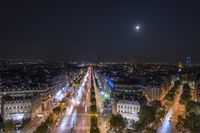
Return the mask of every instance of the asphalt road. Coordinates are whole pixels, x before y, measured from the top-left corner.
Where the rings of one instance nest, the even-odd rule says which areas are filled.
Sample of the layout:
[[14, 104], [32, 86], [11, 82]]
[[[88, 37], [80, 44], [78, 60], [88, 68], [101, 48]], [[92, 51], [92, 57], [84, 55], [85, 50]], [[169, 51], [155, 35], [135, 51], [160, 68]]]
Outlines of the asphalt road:
[[55, 129], [51, 132], [56, 133], [54, 132], [63, 133], [89, 133], [90, 129], [90, 112], [89, 108], [90, 102], [90, 96], [91, 78], [91, 72], [89, 72], [87, 76], [85, 78], [79, 88], [80, 90], [81, 91], [77, 90], [78, 93], [76, 97], [72, 98], [70, 101], [70, 106], [67, 107], [65, 112]]
[[163, 121], [162, 125], [158, 128], [157, 133], [173, 133], [171, 132], [175, 133], [177, 132], [175, 128], [176, 123], [178, 118], [178, 115], [181, 113], [180, 108], [181, 110], [181, 105], [179, 101], [183, 90], [182, 87], [183, 86], [181, 86], [178, 91], [178, 92], [175, 97], [174, 103], [173, 105], [169, 110]]

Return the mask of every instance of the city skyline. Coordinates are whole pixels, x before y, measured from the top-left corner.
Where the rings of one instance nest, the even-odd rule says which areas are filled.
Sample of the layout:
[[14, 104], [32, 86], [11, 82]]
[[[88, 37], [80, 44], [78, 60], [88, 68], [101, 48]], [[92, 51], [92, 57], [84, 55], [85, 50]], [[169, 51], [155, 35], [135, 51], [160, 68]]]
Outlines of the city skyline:
[[[200, 55], [198, 50], [200, 47], [200, 40], [198, 36], [200, 32], [199, 17], [200, 15], [199, 2], [194, 1], [190, 2], [186, 1], [172, 1], [162, 2], [156, 1], [146, 2], [142, 1], [138, 2], [132, 1], [88, 1], [83, 2], [79, 1], [75, 2], [63, 1], [59, 2], [51, 1], [34, 2], [28, 1], [6, 2], [2, 4], [1, 12], [2, 19], [0, 28], [2, 29], [0, 35], [0, 58], [32, 58], [59, 59], [70, 61], [114, 61], [141, 62], [151, 62], [174, 63], [182, 62], [184, 65], [186, 59], [188, 56], [192, 58], [192, 63], [199, 63]], [[139, 25], [140, 29], [134, 29]]]
[[62, 0], [33, 0], [7, 1], [5, 0], [0, 3], [0, 15], [1, 19], [0, 24], [0, 133], [200, 133], [200, 36], [200, 1], [176, 0], [149, 0], [80, 0], [76, 1]]

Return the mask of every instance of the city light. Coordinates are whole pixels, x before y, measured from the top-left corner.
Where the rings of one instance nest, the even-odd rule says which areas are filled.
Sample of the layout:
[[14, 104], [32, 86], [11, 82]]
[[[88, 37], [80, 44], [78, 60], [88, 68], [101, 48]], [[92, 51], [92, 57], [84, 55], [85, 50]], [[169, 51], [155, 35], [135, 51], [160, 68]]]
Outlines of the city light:
[[82, 94], [83, 95], [85, 90], [85, 86], [87, 79], [89, 75], [88, 72], [87, 73], [84, 77], [83, 81], [79, 88], [77, 92], [77, 96], [73, 97], [72, 102], [73, 104], [78, 105], [80, 104], [82, 98]]
[[170, 133], [169, 128], [170, 130], [169, 126], [170, 128], [170, 119], [172, 115], [173, 110], [171, 108], [165, 117], [163, 121], [163, 123], [161, 127], [160, 128], [159, 130], [158, 128], [158, 133]]
[[12, 2], [1, 0], [6, 2], [1, 3], [0, 42], [0, 133], [117, 133], [143, 133], [147, 132], [162, 133], [200, 133], [200, 12], [200, 0], [192, 1], [178, 1], [174, 0], [165, 2], [156, 0], [147, 1], [133, 0], [128, 1], [124, 0], [76, 1], [45, 1], [41, 0], [32, 2], [31, 0]]
[[12, 114], [11, 116], [12, 120], [16, 121], [20, 121], [23, 120], [24, 116], [24, 113], [20, 113], [18, 114]]
[[104, 98], [107, 99], [109, 98], [109, 95], [106, 93], [104, 93]]
[[108, 79], [105, 80], [108, 86], [111, 90], [115, 88], [115, 85], [113, 81]]
[[55, 98], [57, 101], [62, 101], [62, 100], [65, 96], [65, 94], [62, 88], [61, 90], [60, 90], [56, 93]]

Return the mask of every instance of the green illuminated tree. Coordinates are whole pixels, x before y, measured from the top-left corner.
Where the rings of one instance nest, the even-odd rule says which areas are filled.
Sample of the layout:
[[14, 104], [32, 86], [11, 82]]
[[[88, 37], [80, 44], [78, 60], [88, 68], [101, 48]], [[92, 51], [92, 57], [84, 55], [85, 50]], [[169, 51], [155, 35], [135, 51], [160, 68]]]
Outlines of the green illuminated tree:
[[193, 101], [189, 101], [186, 106], [186, 112], [189, 112], [187, 113], [192, 112], [193, 112], [197, 114], [200, 114], [200, 102]]
[[112, 115], [112, 116], [109, 122], [110, 122], [110, 128], [113, 128], [118, 130], [121, 131], [125, 128], [126, 124], [126, 122], [124, 118], [119, 114], [117, 115]]
[[14, 130], [14, 126], [15, 126], [13, 121], [11, 120], [9, 120], [5, 122], [5, 130], [8, 131], [13, 131]]
[[54, 108], [53, 107], [53, 112], [57, 114], [59, 114], [61, 112], [61, 108], [62, 107], [58, 106]]
[[46, 123], [42, 123], [36, 130], [35, 133], [48, 133], [48, 127]]

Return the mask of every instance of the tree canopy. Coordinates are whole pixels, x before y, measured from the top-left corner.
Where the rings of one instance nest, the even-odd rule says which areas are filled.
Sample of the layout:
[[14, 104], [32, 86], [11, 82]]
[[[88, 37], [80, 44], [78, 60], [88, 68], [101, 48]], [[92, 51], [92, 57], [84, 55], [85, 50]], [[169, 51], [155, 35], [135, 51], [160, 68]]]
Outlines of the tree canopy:
[[61, 108], [62, 107], [58, 106], [54, 108], [53, 107], [53, 112], [57, 114], [59, 114], [61, 112]]
[[14, 126], [15, 126], [13, 121], [11, 120], [9, 120], [5, 122], [5, 130], [8, 131], [13, 131], [14, 130]]
[[185, 83], [183, 86], [183, 93], [182, 93], [180, 102], [184, 104], [188, 103], [189, 102], [191, 98], [190, 91], [191, 89], [188, 83]]
[[110, 120], [110, 126], [111, 128], [122, 129], [126, 126], [126, 122], [124, 118], [119, 114], [115, 115], [112, 115], [111, 119]]
[[48, 127], [46, 123], [42, 123], [36, 130], [35, 133], [48, 133]]

